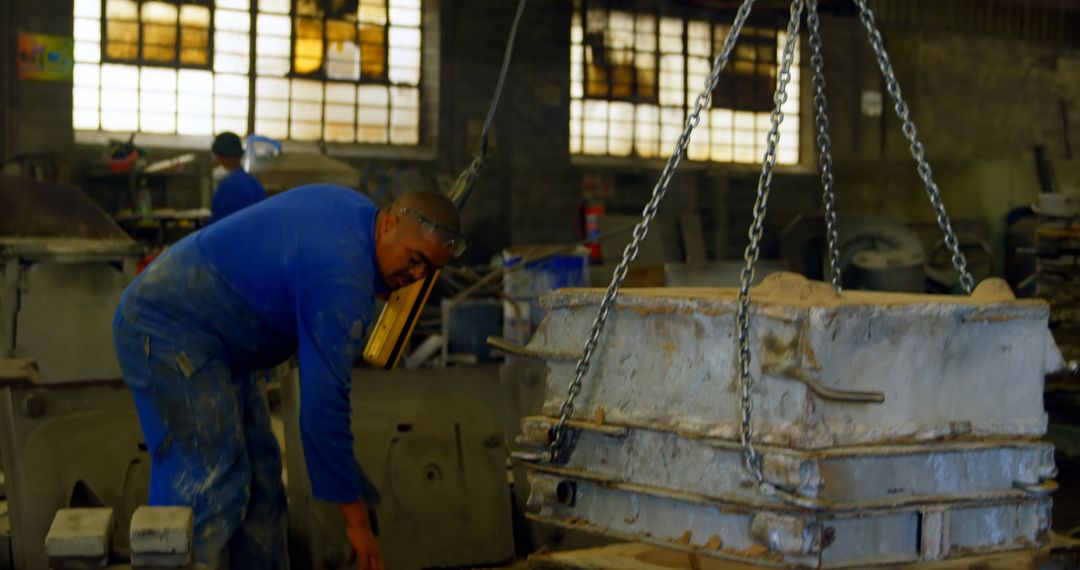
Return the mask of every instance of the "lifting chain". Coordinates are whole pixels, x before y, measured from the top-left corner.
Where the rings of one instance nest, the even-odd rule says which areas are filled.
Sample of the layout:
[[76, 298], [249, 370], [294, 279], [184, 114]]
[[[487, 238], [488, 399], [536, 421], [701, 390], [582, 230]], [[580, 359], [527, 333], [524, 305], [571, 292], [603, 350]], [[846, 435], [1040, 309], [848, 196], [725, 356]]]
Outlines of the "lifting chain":
[[926, 194], [929, 198], [939, 226], [945, 235], [945, 243], [952, 255], [952, 262], [959, 275], [960, 284], [965, 292], [970, 295], [974, 289], [974, 280], [968, 269], [966, 259], [961, 250], [941, 197], [940, 191], [933, 179], [931, 169], [925, 157], [924, 147], [917, 139], [917, 132], [908, 108], [902, 97], [901, 91], [883, 44], [882, 37], [876, 26], [874, 15], [865, 0], [854, 0], [859, 12], [859, 17], [866, 30], [886, 85], [886, 89], [893, 100], [895, 112], [902, 124], [902, 132], [910, 144], [909, 148], [912, 156], [916, 160], [918, 173], [925, 185]]
[[547, 456], [548, 461], [563, 462], [568, 451], [566, 424], [573, 413], [575, 399], [580, 394], [584, 377], [588, 373], [593, 356], [622, 282], [626, 276], [629, 264], [636, 258], [641, 242], [645, 239], [650, 223], [656, 215], [661, 201], [665, 195], [671, 179], [683, 156], [693, 130], [700, 123], [700, 116], [709, 103], [722, 71], [726, 66], [740, 33], [750, 13], [754, 0], [744, 0], [737, 12], [731, 28], [705, 82], [704, 89], [697, 97], [672, 154], [666, 164], [649, 200], [644, 208], [641, 221], [634, 227], [631, 242], [624, 250], [622, 258], [603, 297], [582, 355], [576, 366], [576, 374], [568, 389], [567, 398], [560, 409], [560, 416], [552, 431], [551, 444]]
[[837, 221], [831, 151], [831, 141], [828, 130], [829, 124], [825, 91], [824, 63], [820, 30], [820, 22], [817, 10], [817, 0], [807, 0], [807, 20], [813, 75], [815, 123], [817, 128], [817, 144], [819, 151], [819, 163], [823, 193], [824, 216], [826, 224], [826, 231], [831, 284], [836, 292], [842, 292], [841, 270], [837, 228]]
[[[780, 135], [779, 128], [784, 118], [783, 107], [788, 98], [787, 93], [805, 0], [793, 0], [780, 67], [761, 170], [740, 280], [736, 317], [740, 398], [740, 439], [745, 464], [764, 494], [798, 504], [800, 499], [767, 481], [764, 475], [761, 456], [753, 445], [753, 377], [751, 371], [750, 328], [750, 288], [758, 259]], [[751, 10], [754, 0], [744, 0], [705, 84], [705, 90], [699, 94], [674, 149], [643, 211], [642, 220], [635, 226], [631, 243], [627, 246], [602, 299], [587, 342], [577, 366], [558, 420], [552, 431], [550, 448], [543, 460], [564, 463], [569, 448], [566, 425], [573, 413], [575, 400], [582, 390], [582, 384], [629, 266], [634, 259], [663, 198], [672, 177], [717, 83]], [[969, 294], [973, 291], [974, 283], [926, 159], [923, 147], [916, 137], [916, 129], [900, 90], [871, 11], [864, 0], [853, 0], [857, 7], [902, 126], [940, 227], [943, 231], [963, 288]], [[841, 280], [831, 154], [820, 27], [816, 0], [807, 0], [807, 18], [813, 75], [815, 118], [828, 242], [831, 282], [836, 291], [841, 291]]]
[[744, 252], [745, 264], [741, 272], [736, 315], [740, 395], [740, 437], [744, 462], [765, 495], [775, 495], [782, 492], [764, 479], [761, 456], [753, 446], [753, 433], [752, 416], [753, 408], [749, 320], [750, 286], [753, 280], [755, 264], [760, 254], [760, 244], [776, 158], [776, 151], [780, 136], [779, 128], [784, 118], [782, 108], [787, 100], [787, 86], [791, 78], [791, 68], [798, 39], [804, 0], [794, 0], [791, 5], [790, 16], [774, 100], [774, 108], [770, 116], [771, 126], [766, 141], [766, 147], [753, 212], [753, 220], [748, 234], [749, 243]]

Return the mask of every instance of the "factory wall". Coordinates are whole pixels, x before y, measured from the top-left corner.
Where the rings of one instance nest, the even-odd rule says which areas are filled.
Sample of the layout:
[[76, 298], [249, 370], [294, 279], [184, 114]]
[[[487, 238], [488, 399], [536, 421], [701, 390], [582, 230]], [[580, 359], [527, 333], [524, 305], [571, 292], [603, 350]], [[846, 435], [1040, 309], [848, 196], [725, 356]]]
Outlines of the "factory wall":
[[[1033, 201], [1039, 189], [1032, 148], [1045, 146], [1062, 185], [1077, 185], [1080, 167], [1071, 157], [1080, 118], [1080, 52], [1059, 46], [968, 34], [919, 31], [884, 23], [885, 42], [956, 226], [992, 241], [1000, 235], [1004, 214], [1012, 207]], [[658, 177], [663, 163], [571, 157], [568, 151], [570, 1], [534, 0], [528, 4], [494, 136], [492, 155], [464, 216], [474, 242], [469, 261], [483, 261], [507, 244], [548, 243], [573, 239], [573, 218], [587, 177], [609, 180], [615, 192], [607, 204], [609, 213], [638, 214]], [[831, 129], [841, 212], [883, 212], [924, 230], [929, 242], [934, 238], [933, 218], [886, 94], [883, 114], [863, 112], [863, 92], [882, 93], [884, 87], [858, 19], [829, 15], [823, 22]], [[420, 186], [449, 181], [469, 161], [495, 81], [515, 3], [483, 0], [441, 0], [440, 83], [437, 159], [343, 158], [361, 167], [374, 163], [402, 173], [406, 185]], [[681, 256], [676, 220], [691, 210], [702, 215], [709, 254], [714, 257], [740, 256], [756, 185], [757, 167], [687, 163], [673, 181], [656, 226], [670, 257]], [[71, 89], [63, 84], [14, 81], [14, 57], [5, 57], [2, 71], [9, 82], [3, 106], [18, 109], [3, 116], [5, 154], [75, 151], [70, 123]], [[819, 209], [820, 199], [810, 109], [809, 58], [803, 43], [803, 165], [778, 171], [770, 206], [765, 253], [776, 253], [774, 239], [780, 227], [800, 211]], [[71, 33], [71, 0], [11, 0], [4, 39], [9, 51], [17, 30], [66, 35]], [[81, 156], [94, 157], [101, 149], [81, 147]]]

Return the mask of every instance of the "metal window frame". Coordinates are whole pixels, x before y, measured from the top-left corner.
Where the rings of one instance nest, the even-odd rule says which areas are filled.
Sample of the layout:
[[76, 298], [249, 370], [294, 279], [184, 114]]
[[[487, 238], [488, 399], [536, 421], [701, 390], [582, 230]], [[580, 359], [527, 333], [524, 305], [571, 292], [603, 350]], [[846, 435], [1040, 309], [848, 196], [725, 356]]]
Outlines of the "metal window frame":
[[[683, 98], [682, 109], [685, 116], [690, 110], [694, 99], [686, 92], [690, 85], [689, 66], [688, 26], [691, 19], [706, 21], [709, 27], [710, 66], [715, 56], [716, 44], [716, 26], [730, 22], [734, 11], [694, 9], [681, 4], [631, 3], [617, 7], [632, 14], [651, 14], [656, 16], [656, 101], [637, 100], [632, 98], [611, 97], [611, 79], [608, 73], [608, 97], [596, 97], [587, 95], [588, 69], [584, 52], [586, 48], [585, 34], [589, 4], [602, 3], [604, 12], [610, 12], [614, 0], [576, 0], [571, 8], [580, 17], [583, 37], [581, 45], [583, 51], [581, 61], [582, 95], [579, 100], [582, 104], [581, 129], [577, 136], [579, 151], [571, 154], [573, 162], [614, 161], [618, 164], [627, 159], [642, 160], [662, 160], [658, 157], [648, 158], [638, 154], [636, 137], [638, 121], [635, 113], [633, 124], [633, 150], [629, 156], [615, 156], [607, 149], [604, 154], [588, 154], [583, 151], [585, 145], [584, 106], [587, 101], [628, 102], [637, 105], [641, 104], [656, 105], [660, 110], [657, 119], [658, 133], [663, 127], [662, 117], [664, 106], [659, 104], [660, 88], [660, 22], [662, 18], [678, 18], [682, 23]], [[753, 14], [748, 22], [749, 26], [770, 29], [777, 35], [786, 30], [781, 18], [773, 13]], [[721, 81], [734, 82], [733, 64], [738, 56], [733, 52], [732, 60], [721, 76]], [[709, 109], [729, 110], [735, 112], [758, 112], [762, 111], [718, 106], [715, 95], [710, 101]], [[736, 166], [744, 163], [733, 161], [716, 161], [709, 158], [690, 162], [708, 165], [722, 164]], [[796, 164], [783, 166], [787, 168], [797, 167], [803, 161], [803, 151], [800, 133], [799, 160]], [[755, 58], [755, 74], [759, 68]]]
[[[173, 69], [189, 69], [213, 71], [214, 59], [215, 2], [211, 0], [204, 2], [188, 0], [133, 0], [138, 8], [135, 23], [138, 27], [137, 54], [136, 59], [112, 58], [107, 56], [108, 44], [108, 28], [107, 5], [110, 0], [99, 0], [101, 7], [100, 27], [101, 39], [99, 44], [101, 64], [120, 64]], [[142, 6], [151, 1], [174, 5], [177, 9], [175, 54], [172, 62], [166, 62], [155, 60], [146, 60], [143, 55], [144, 49], [144, 39], [142, 13]], [[182, 49], [182, 27], [180, 23], [180, 9], [186, 5], [207, 7], [210, 16], [207, 32], [207, 61], [206, 65], [185, 64], [180, 62], [180, 56]]]

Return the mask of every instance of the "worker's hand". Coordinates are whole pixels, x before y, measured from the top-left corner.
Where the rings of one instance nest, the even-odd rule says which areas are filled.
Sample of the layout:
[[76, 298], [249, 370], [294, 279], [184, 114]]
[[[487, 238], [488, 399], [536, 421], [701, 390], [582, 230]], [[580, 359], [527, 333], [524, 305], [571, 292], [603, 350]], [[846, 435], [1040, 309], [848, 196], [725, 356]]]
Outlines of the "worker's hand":
[[367, 506], [363, 500], [350, 503], [343, 503], [339, 505], [346, 521], [347, 537], [357, 556], [358, 570], [385, 570], [380, 548], [371, 528]]
[[358, 566], [358, 570], [385, 570], [380, 548], [378, 543], [369, 526], [363, 527], [358, 527], [348, 526], [347, 531], [348, 539], [357, 556]]

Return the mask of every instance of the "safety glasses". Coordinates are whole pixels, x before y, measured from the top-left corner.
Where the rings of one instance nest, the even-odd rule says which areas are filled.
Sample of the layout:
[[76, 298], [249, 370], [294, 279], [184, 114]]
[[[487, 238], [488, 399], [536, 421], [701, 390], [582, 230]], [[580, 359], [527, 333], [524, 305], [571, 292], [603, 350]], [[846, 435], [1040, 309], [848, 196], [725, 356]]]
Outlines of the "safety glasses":
[[417, 221], [420, 225], [422, 234], [428, 237], [436, 239], [449, 249], [453, 257], [459, 257], [466, 249], [468, 245], [468, 241], [462, 234], [447, 227], [436, 223], [425, 216], [407, 207], [400, 207], [398, 212], [409, 216]]

